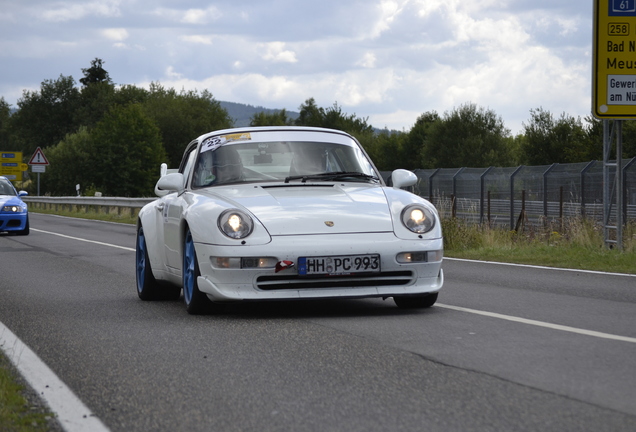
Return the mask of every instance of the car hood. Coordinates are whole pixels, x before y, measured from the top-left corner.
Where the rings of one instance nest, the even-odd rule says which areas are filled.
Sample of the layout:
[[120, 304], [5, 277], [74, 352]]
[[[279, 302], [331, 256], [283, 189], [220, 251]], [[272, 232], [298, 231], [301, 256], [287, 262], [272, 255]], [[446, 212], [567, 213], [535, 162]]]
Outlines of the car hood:
[[244, 208], [257, 217], [271, 235], [326, 234], [361, 232], [393, 232], [393, 225], [390, 210], [383, 188], [377, 185], [360, 185], [324, 184], [315, 184], [299, 185], [253, 186], [248, 189], [227, 187], [222, 194], [225, 199], [233, 201], [235, 206]]
[[23, 207], [24, 207], [24, 202], [19, 198], [15, 196], [11, 195], [0, 195], [0, 207], [11, 205], [17, 205]]

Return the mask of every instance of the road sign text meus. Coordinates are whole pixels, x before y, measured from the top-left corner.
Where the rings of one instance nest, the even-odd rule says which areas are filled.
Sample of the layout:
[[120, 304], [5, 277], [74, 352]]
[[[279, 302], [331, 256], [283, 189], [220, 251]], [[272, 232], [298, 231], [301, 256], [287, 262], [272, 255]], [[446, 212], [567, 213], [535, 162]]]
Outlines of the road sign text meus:
[[592, 112], [596, 118], [636, 118], [636, 0], [595, 0], [594, 7], [594, 44]]

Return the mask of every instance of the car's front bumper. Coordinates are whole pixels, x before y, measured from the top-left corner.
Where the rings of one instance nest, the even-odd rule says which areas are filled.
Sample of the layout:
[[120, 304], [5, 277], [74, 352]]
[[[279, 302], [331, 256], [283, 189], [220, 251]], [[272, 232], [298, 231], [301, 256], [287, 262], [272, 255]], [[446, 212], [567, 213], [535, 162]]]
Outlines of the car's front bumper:
[[[195, 244], [201, 275], [198, 279], [198, 288], [215, 301], [287, 299], [388, 297], [400, 295], [411, 295], [439, 292], [444, 280], [441, 264], [443, 245], [442, 239], [424, 240], [400, 240], [392, 233], [373, 233], [369, 234], [348, 234], [321, 236], [274, 236], [271, 243], [259, 246], [219, 246], [200, 243]], [[297, 263], [299, 257], [351, 255], [381, 254], [381, 273], [372, 275], [333, 276], [317, 278], [300, 277], [295, 266], [276, 273], [274, 268], [260, 269], [219, 268], [213, 264], [217, 257], [274, 257], [279, 261], [285, 260]], [[397, 262], [397, 255], [404, 252], [428, 252], [427, 256], [434, 261], [405, 264]]]
[[5, 232], [22, 231], [26, 228], [27, 218], [27, 213], [8, 213], [4, 212], [0, 214], [0, 232]]

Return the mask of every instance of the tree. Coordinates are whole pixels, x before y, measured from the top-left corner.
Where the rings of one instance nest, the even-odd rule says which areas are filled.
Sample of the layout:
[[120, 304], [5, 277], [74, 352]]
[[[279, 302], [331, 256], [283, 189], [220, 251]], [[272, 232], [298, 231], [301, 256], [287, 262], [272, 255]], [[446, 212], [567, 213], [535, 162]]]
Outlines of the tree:
[[24, 91], [22, 97], [17, 103], [19, 108], [17, 112], [11, 116], [10, 125], [11, 132], [19, 150], [26, 154], [32, 154], [38, 146], [43, 147], [49, 147], [55, 145], [67, 135], [76, 131], [79, 126], [75, 121], [75, 111], [78, 107], [80, 95], [73, 78], [61, 75], [57, 80], [46, 80], [41, 83], [40, 91]]
[[96, 82], [92, 84], [84, 87], [81, 90], [78, 106], [74, 114], [74, 118], [75, 124], [83, 126], [92, 127], [103, 118], [103, 117], [116, 102], [116, 97], [117, 91], [114, 85], [106, 82]]
[[438, 121], [431, 123], [422, 153], [422, 168], [437, 168], [441, 167], [450, 168], [467, 166], [471, 167], [506, 166], [510, 164], [512, 157], [508, 139], [510, 132], [504, 125], [503, 120], [493, 111], [478, 107], [474, 104], [468, 103], [447, 113]]
[[[636, 157], [636, 121], [624, 121], [623, 126], [623, 158], [631, 158]], [[594, 147], [595, 149], [598, 147], [598, 143], [595, 143]], [[602, 143], [602, 139], [600, 142]]]
[[525, 138], [522, 147], [522, 161], [529, 165], [546, 165], [557, 163], [581, 162], [589, 159], [590, 154], [585, 145], [590, 142], [580, 119], [576, 119], [563, 113], [559, 119], [555, 119], [551, 113], [541, 108], [531, 110], [531, 118], [529, 122], [523, 124]]
[[161, 163], [166, 161], [166, 155], [161, 142], [161, 133], [153, 120], [146, 115], [140, 104], [132, 104], [125, 106], [115, 105], [95, 127], [91, 134], [90, 144], [93, 168], [85, 174], [85, 183], [94, 185], [104, 194], [114, 196], [151, 196], [160, 173], [159, 168]]
[[262, 111], [253, 115], [250, 121], [250, 126], [284, 126], [293, 124], [293, 120], [287, 116], [287, 113], [285, 109], [271, 113], [269, 113]]
[[173, 89], [167, 89], [156, 83], [152, 83], [145, 101], [141, 105], [147, 116], [152, 119], [159, 128], [166, 153], [169, 167], [178, 167], [183, 155], [183, 151], [189, 142], [203, 134], [213, 131], [232, 127], [233, 123], [226, 110], [221, 107], [219, 102], [214, 99], [211, 93], [204, 91], [200, 93], [196, 91], [182, 91], [178, 93]]
[[414, 125], [406, 136], [401, 149], [400, 167], [413, 170], [414, 169], [422, 168], [421, 155], [428, 138], [431, 126], [440, 120], [439, 115], [434, 111], [421, 114], [417, 119]]
[[299, 108], [299, 117], [295, 120], [295, 124], [300, 126], [323, 127], [324, 119], [324, 109], [317, 106], [314, 98], [313, 97], [306, 100]]
[[383, 171], [391, 171], [398, 168], [408, 168], [404, 165], [403, 154], [403, 149], [407, 138], [406, 134], [400, 133], [392, 133], [385, 129], [375, 136], [374, 142], [371, 151], [368, 150], [377, 168]]
[[333, 106], [323, 111], [324, 113], [322, 127], [330, 128], [345, 131], [353, 135], [364, 134], [373, 131], [373, 128], [367, 122], [367, 118], [362, 119], [353, 114], [348, 115], [343, 113], [341, 108], [336, 101]]
[[0, 97], [0, 148], [8, 150], [10, 149], [9, 136], [9, 124], [11, 115], [11, 111], [10, 106], [3, 97]]
[[[585, 118], [588, 124], [586, 131], [588, 138], [588, 147], [591, 160], [603, 160], [603, 121], [589, 116]], [[623, 121], [622, 133], [623, 145], [623, 150], [622, 152], [623, 158], [631, 158], [636, 157], [636, 121]], [[615, 144], [616, 140], [614, 138], [612, 154], [610, 156], [611, 160], [616, 157], [615, 148]], [[614, 125], [614, 121], [610, 120], [607, 125], [611, 129]]]
[[41, 185], [43, 190], [53, 195], [66, 196], [71, 196], [76, 194], [75, 184], [79, 184], [85, 189], [95, 187], [89, 181], [90, 175], [95, 159], [99, 159], [92, 152], [94, 147], [91, 141], [92, 139], [87, 127], [80, 127], [77, 133], [68, 135], [56, 145], [45, 149], [49, 163], [46, 173], [42, 178]]
[[82, 71], [85, 76], [78, 81], [84, 86], [88, 86], [97, 83], [101, 83], [112, 84], [109, 74], [103, 67], [104, 61], [96, 57], [91, 63], [91, 68], [82, 68]]

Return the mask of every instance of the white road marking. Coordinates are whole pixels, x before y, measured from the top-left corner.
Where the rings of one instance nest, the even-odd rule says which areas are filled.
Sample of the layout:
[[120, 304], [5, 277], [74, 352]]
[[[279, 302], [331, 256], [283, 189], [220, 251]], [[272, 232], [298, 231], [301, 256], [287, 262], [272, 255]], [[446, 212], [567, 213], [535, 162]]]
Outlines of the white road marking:
[[543, 266], [523, 264], [511, 263], [475, 260], [456, 258], [444, 257], [443, 260], [455, 261], [459, 261], [475, 263], [489, 264], [493, 265], [512, 266], [546, 270], [550, 270], [582, 273], [604, 275], [618, 276], [631, 277], [636, 277], [636, 274], [616, 273], [589, 270], [573, 269], [554, 267]]
[[91, 243], [112, 247], [134, 252], [136, 250], [133, 248], [125, 247], [117, 245], [102, 242], [81, 238], [66, 235], [58, 233], [52, 232], [32, 228], [30, 230], [39, 232], [58, 236], [70, 239]]
[[541, 327], [589, 336], [606, 339], [632, 343], [636, 343], [636, 338], [629, 337], [588, 330], [573, 327], [550, 323], [513, 316], [496, 313], [473, 309], [455, 306], [444, 304], [436, 303], [435, 306], [448, 309], [485, 316], [500, 319]]
[[23, 377], [39, 396], [56, 415], [58, 421], [66, 432], [109, 432], [109, 430], [81, 401], [37, 355], [5, 326], [0, 321], [0, 348]]

